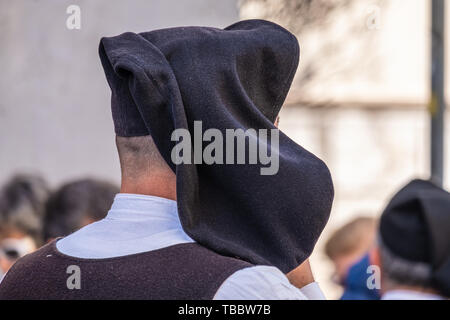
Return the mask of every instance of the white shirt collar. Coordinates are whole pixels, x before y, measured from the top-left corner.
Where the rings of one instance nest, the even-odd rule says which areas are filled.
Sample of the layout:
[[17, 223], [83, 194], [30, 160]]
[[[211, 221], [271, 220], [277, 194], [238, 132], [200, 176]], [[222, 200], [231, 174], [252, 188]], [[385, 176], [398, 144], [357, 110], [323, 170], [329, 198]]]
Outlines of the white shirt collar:
[[382, 296], [382, 300], [444, 300], [444, 298], [436, 294], [426, 293], [417, 291], [407, 290], [390, 290], [392, 291], [388, 291]]
[[93, 223], [62, 239], [57, 242], [57, 249], [67, 255], [82, 258], [92, 258], [97, 259], [121, 256], [155, 250], [169, 246], [184, 243], [194, 242], [183, 230], [179, 219], [176, 201], [153, 196], [130, 194], [117, 194], [110, 210], [103, 220]]
[[134, 194], [119, 193], [115, 197], [111, 208], [106, 217], [106, 219], [110, 219], [126, 221], [144, 221], [148, 219], [163, 218], [163, 219], [172, 220], [175, 224], [180, 224], [177, 208], [177, 203], [176, 201], [154, 196]]

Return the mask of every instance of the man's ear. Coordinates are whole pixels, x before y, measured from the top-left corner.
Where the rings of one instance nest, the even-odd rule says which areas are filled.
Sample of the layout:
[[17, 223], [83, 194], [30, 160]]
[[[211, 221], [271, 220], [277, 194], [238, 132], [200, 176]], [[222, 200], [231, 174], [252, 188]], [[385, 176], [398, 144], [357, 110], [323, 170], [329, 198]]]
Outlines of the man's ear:
[[287, 277], [291, 284], [300, 289], [309, 284], [313, 282], [314, 282], [314, 277], [309, 263], [309, 259], [307, 259], [300, 265], [295, 269], [286, 274]]
[[278, 129], [280, 118], [281, 117], [277, 116], [275, 122], [274, 123], [275, 127], [277, 127]]

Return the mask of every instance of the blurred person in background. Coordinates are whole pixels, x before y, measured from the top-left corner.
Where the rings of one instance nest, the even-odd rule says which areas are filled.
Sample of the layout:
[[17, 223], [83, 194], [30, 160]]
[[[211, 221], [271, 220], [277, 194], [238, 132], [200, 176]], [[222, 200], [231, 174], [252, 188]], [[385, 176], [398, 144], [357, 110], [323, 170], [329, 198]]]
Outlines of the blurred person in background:
[[[379, 288], [375, 285], [372, 285], [372, 281], [371, 277], [374, 271], [373, 267], [377, 267], [379, 271], [379, 262], [375, 247], [372, 247], [362, 258], [349, 267], [345, 280], [344, 287], [344, 292], [340, 299], [343, 300], [379, 300], [381, 297]], [[371, 282], [370, 286], [367, 284]]]
[[428, 181], [414, 180], [398, 192], [392, 199], [383, 213], [380, 222], [377, 250], [381, 268], [381, 285], [382, 299], [389, 300], [433, 300], [448, 299], [450, 295], [450, 193]]
[[41, 234], [42, 230], [42, 218], [44, 214], [45, 203], [50, 193], [50, 190], [46, 182], [41, 176], [21, 174], [13, 177], [4, 185], [0, 192], [0, 276], [6, 273], [15, 261], [19, 258], [34, 251], [42, 242]]
[[327, 241], [325, 245], [325, 252], [328, 257], [333, 263], [335, 268], [334, 281], [345, 287], [349, 270], [354, 264], [361, 260], [374, 245], [376, 236], [377, 223], [376, 219], [368, 217], [358, 217], [336, 230]]
[[67, 183], [51, 194], [46, 205], [46, 209], [43, 226], [43, 237], [46, 243], [56, 238], [66, 236], [89, 224], [104, 218], [112, 205], [115, 195], [120, 192], [118, 187], [108, 182], [92, 179], [84, 179]]
[[0, 281], [6, 273], [18, 259], [36, 250], [37, 246], [36, 240], [26, 233], [20, 228], [14, 225], [5, 224], [1, 224], [0, 227]]

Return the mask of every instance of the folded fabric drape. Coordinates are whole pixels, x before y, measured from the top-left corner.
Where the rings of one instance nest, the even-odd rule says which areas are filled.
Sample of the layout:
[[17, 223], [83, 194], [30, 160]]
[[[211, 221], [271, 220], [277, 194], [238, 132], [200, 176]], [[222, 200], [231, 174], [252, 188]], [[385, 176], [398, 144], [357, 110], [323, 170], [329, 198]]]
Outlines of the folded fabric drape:
[[380, 224], [380, 235], [384, 246], [388, 247], [392, 254], [412, 263], [421, 263], [430, 267], [430, 275], [429, 284], [446, 296], [450, 296], [450, 194], [429, 181], [419, 180], [414, 180], [399, 191], [392, 199], [383, 213]]
[[186, 129], [194, 133], [194, 121], [201, 121], [203, 131], [213, 128], [223, 133], [228, 129], [275, 129], [273, 124], [286, 97], [298, 66], [299, 46], [295, 36], [276, 24], [261, 20], [246, 20], [222, 29], [203, 27], [182, 27], [158, 30], [137, 34], [128, 32], [118, 36], [101, 39], [99, 53], [112, 94], [111, 105], [116, 134], [120, 136], [136, 136], [151, 135], [161, 154], [176, 174], [178, 211], [183, 228], [188, 235], [201, 244], [224, 255], [235, 256], [254, 264], [275, 266], [286, 272], [291, 271], [309, 256], [329, 217], [334, 193], [329, 170], [322, 161], [280, 132], [278, 149], [268, 145], [269, 152], [279, 152], [279, 169], [276, 175], [260, 175], [261, 164], [174, 164], [171, 160], [171, 152], [176, 143], [170, 139], [174, 129]]

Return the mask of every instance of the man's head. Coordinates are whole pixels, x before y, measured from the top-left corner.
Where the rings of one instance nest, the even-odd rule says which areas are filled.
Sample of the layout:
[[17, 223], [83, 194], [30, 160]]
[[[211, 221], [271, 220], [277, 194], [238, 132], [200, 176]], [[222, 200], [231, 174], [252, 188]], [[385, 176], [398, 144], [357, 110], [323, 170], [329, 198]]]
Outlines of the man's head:
[[438, 293], [445, 296], [450, 296], [450, 237], [449, 233], [450, 227], [450, 193], [428, 181], [420, 180], [414, 180], [404, 187], [393, 197], [380, 218], [378, 254], [381, 266], [382, 282], [382, 291], [384, 292], [395, 289], [403, 289], [415, 291], [421, 291]]
[[112, 204], [114, 197], [119, 191], [117, 187], [107, 182], [90, 179], [85, 179], [66, 184], [51, 195], [47, 203], [43, 229], [44, 239], [48, 241], [58, 237], [65, 236], [73, 232], [90, 223], [100, 220], [106, 215]]
[[150, 135], [137, 137], [124, 137], [116, 136], [116, 143], [119, 155], [122, 176], [121, 193], [129, 193], [146, 194], [158, 196], [174, 200], [176, 199], [176, 177], [174, 173], [165, 161], [159, 152]]
[[381, 290], [382, 294], [392, 290], [407, 290], [431, 293], [439, 293], [431, 286], [430, 279], [431, 270], [428, 265], [420, 262], [409, 261], [397, 256], [381, 241], [377, 244], [376, 252], [380, 265], [382, 278], [381, 281]]
[[[134, 137], [122, 137], [116, 135], [116, 144], [118, 151], [121, 166], [122, 182], [121, 192], [126, 193], [141, 193], [155, 195], [154, 191], [164, 197], [175, 200], [176, 198], [176, 176], [161, 155], [156, 146], [151, 136], [149, 135]], [[274, 125], [278, 127], [281, 118], [277, 115]], [[148, 189], [150, 187], [152, 188], [151, 193]]]
[[[293, 270], [309, 256], [329, 217], [334, 193], [330, 172], [324, 162], [282, 134], [274, 134], [270, 143], [259, 143], [257, 163], [236, 163], [237, 152], [226, 154], [229, 160], [224, 165], [218, 156], [215, 163], [209, 164], [201, 162], [202, 142], [211, 141], [209, 152], [215, 152], [212, 138], [219, 132], [253, 129], [262, 134], [273, 131], [273, 125], [286, 97], [298, 66], [300, 49], [296, 37], [285, 29], [271, 22], [260, 20], [250, 20], [239, 22], [224, 29], [201, 27], [168, 28], [138, 34], [127, 32], [115, 37], [101, 38], [99, 54], [111, 92], [111, 110], [116, 134], [121, 137], [141, 137], [150, 133], [161, 154], [176, 175], [167, 170], [148, 173], [145, 166], [129, 166], [129, 157], [123, 156], [119, 140], [123, 177], [121, 192], [143, 193], [175, 199], [175, 190], [181, 224], [190, 237], [205, 246], [222, 254], [236, 256], [256, 264], [272, 264], [287, 272]], [[170, 163], [175, 144], [172, 135], [177, 129], [187, 133], [194, 139], [194, 143], [183, 143], [194, 147], [194, 162]], [[262, 175], [265, 164], [264, 150], [278, 159], [276, 174]], [[209, 131], [212, 136], [199, 141], [199, 133]], [[130, 177], [143, 178], [137, 188]], [[304, 227], [307, 231], [299, 237], [295, 237]], [[202, 125], [202, 132], [197, 131], [199, 120]]]
[[361, 258], [375, 243], [376, 227], [376, 220], [368, 217], [359, 217], [346, 224], [334, 232], [334, 233], [328, 240], [325, 247], [326, 255], [334, 262], [337, 279], [341, 284], [345, 279], [349, 268]]

